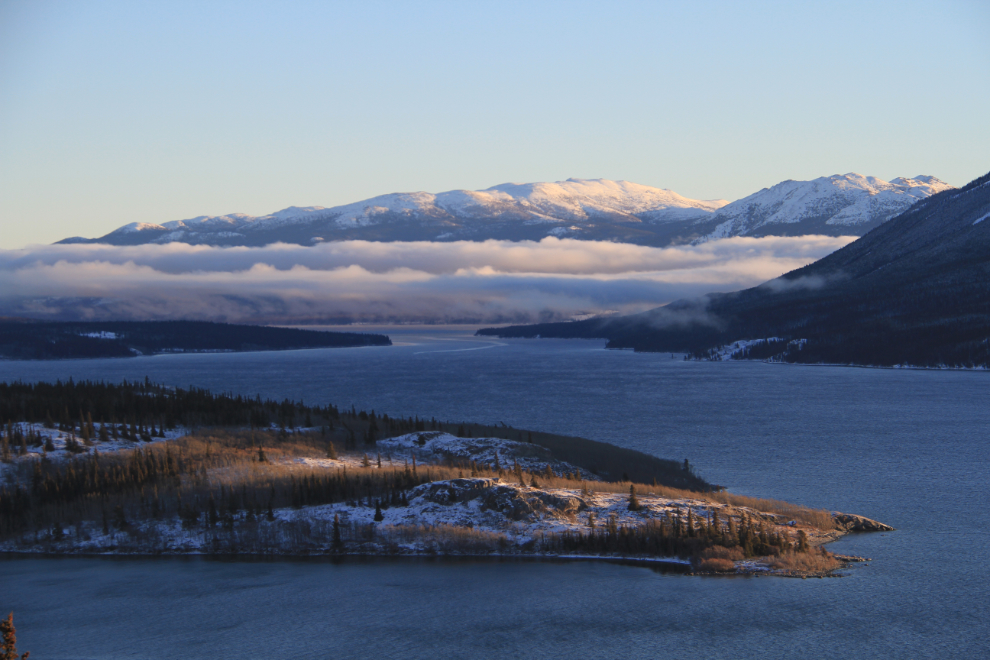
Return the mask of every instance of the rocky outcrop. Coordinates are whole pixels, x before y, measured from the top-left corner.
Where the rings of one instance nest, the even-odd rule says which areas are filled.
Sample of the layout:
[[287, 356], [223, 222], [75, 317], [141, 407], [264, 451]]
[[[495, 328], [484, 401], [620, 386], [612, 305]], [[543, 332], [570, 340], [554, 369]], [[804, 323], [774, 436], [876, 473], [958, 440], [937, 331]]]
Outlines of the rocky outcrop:
[[498, 484], [498, 479], [484, 478], [486, 479], [454, 479], [446, 481], [431, 482], [418, 487], [413, 492], [413, 497], [420, 496], [429, 501], [441, 504], [451, 504], [468, 501], [483, 496]]
[[853, 532], [878, 532], [894, 531], [895, 528], [880, 522], [857, 515], [834, 512], [833, 519], [837, 527], [846, 531]]
[[483, 510], [498, 511], [508, 518], [518, 521], [533, 521], [546, 516], [568, 516], [575, 515], [587, 508], [586, 502], [577, 496], [558, 495], [542, 490], [525, 488], [500, 483], [499, 479], [456, 479], [425, 484], [414, 490], [413, 497], [421, 496], [428, 501], [447, 505], [479, 499]]

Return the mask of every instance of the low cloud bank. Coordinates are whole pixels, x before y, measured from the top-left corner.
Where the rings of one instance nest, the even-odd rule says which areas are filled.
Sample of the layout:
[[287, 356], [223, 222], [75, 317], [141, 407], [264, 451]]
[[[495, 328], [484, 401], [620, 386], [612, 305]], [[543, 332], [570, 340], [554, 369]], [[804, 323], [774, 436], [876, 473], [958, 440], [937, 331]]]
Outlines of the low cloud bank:
[[370, 322], [432, 322], [517, 323], [556, 320], [605, 311], [631, 312], [656, 307], [676, 299], [754, 286], [812, 262], [851, 242], [855, 237], [805, 236], [801, 237], [729, 238], [694, 246], [655, 248], [616, 243], [547, 238], [537, 242], [426, 242], [386, 243], [347, 241], [308, 247], [280, 244], [259, 248], [223, 248], [177, 244], [118, 247], [102, 245], [54, 245], [0, 252], [0, 315], [84, 320], [176, 318], [236, 322], [292, 323], [357, 321]]

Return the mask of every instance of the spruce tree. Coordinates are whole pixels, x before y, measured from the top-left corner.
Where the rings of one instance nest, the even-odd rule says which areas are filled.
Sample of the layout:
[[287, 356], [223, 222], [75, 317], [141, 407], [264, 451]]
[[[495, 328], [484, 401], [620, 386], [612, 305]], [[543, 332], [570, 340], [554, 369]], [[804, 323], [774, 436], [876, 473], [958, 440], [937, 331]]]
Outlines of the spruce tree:
[[333, 522], [332, 534], [332, 546], [335, 552], [340, 552], [343, 548], [343, 543], [340, 526], [339, 515], [335, 514]]
[[16, 631], [13, 622], [13, 613], [11, 612], [6, 619], [0, 619], [0, 660], [26, 660], [30, 654], [28, 651], [19, 656], [16, 647]]
[[380, 522], [384, 519], [379, 500], [376, 500], [374, 519], [375, 522]]
[[628, 510], [633, 511], [639, 511], [641, 507], [638, 501], [635, 490], [635, 486], [630, 483], [630, 493], [628, 505]]
[[213, 494], [211, 492], [208, 502], [208, 512], [207, 519], [210, 527], [214, 527], [219, 520], [219, 515]]

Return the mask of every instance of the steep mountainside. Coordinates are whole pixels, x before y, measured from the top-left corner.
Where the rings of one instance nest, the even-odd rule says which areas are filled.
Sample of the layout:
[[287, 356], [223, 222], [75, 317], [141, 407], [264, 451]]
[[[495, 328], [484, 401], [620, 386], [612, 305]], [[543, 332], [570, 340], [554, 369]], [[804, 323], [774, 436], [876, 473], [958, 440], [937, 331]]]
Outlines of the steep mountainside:
[[481, 330], [481, 334], [509, 337], [606, 337], [611, 347], [651, 351], [686, 351], [702, 358], [718, 347], [741, 339], [778, 339], [754, 346], [748, 356], [807, 363], [848, 363], [877, 365], [990, 366], [990, 173], [958, 190], [946, 190], [914, 205], [909, 210], [821, 260], [752, 289], [730, 294], [711, 295], [701, 300], [685, 300], [641, 314], [568, 323]]
[[695, 201], [668, 190], [622, 181], [572, 179], [554, 183], [504, 184], [481, 191], [460, 190], [441, 193], [393, 193], [338, 207], [293, 207], [262, 217], [239, 214], [208, 216], [159, 224], [133, 222], [98, 239], [70, 238], [61, 243], [107, 243], [117, 245], [178, 242], [193, 244], [258, 246], [278, 242], [311, 245], [326, 241], [354, 239], [382, 241], [537, 240], [551, 236], [662, 246], [736, 235], [797, 235], [802, 234], [859, 235], [909, 207], [914, 202], [950, 186], [930, 176], [890, 181], [850, 174], [805, 182], [787, 181], [728, 205], [724, 200]]

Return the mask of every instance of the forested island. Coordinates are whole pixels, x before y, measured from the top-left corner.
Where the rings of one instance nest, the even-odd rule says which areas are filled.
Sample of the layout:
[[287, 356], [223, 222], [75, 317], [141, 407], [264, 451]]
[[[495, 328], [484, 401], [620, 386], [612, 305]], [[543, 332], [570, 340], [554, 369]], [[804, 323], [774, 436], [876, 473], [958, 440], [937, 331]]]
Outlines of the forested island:
[[171, 388], [147, 382], [113, 384], [69, 381], [52, 383], [0, 383], [0, 420], [6, 420], [0, 439], [0, 551], [15, 553], [90, 554], [333, 555], [485, 555], [505, 557], [567, 557], [669, 562], [698, 573], [743, 573], [829, 576], [855, 558], [830, 554], [822, 545], [848, 532], [892, 529], [869, 519], [728, 493], [697, 475], [688, 461], [672, 461], [594, 441], [508, 427], [391, 416], [377, 412], [212, 393], [205, 390]]
[[126, 357], [166, 353], [199, 352], [236, 352], [338, 347], [387, 346], [392, 344], [388, 336], [377, 334], [332, 332], [261, 326], [193, 321], [144, 321], [66, 322], [25, 319], [0, 318], [0, 358], [41, 360], [52, 359]]

